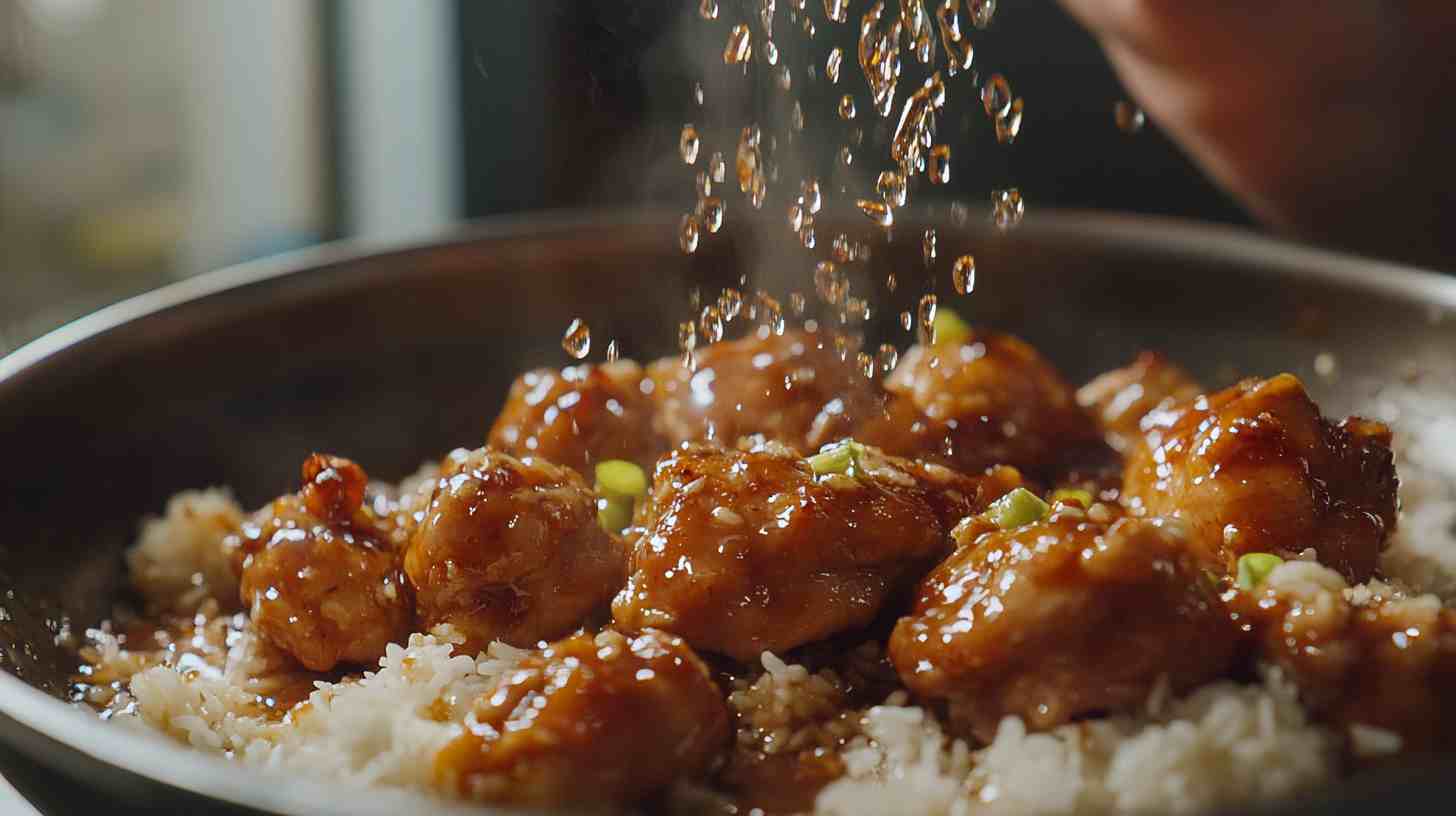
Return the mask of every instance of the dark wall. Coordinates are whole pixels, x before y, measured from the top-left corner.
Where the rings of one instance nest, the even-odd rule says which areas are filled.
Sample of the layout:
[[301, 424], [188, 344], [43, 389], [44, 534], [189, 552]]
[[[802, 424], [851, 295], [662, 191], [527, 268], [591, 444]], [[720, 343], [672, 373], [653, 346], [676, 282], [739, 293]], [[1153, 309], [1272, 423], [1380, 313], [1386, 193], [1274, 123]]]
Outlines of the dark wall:
[[[717, 59], [730, 18], [742, 18], [743, 6], [735, 0], [721, 0], [723, 15], [711, 24], [697, 19], [697, 0], [537, 0], [533, 2], [482, 3], [465, 0], [459, 4], [468, 215], [550, 207], [654, 202], [678, 207], [691, 203], [684, 168], [672, 160], [683, 121], [729, 126], [749, 118], [749, 110], [764, 118], [788, 96], [761, 87], [751, 91]], [[990, 123], [974, 102], [975, 91], [964, 74], [951, 83], [952, 106], [941, 124], [940, 140], [951, 142], [957, 156], [950, 192], [957, 198], [984, 202], [991, 187], [1020, 186], [1030, 207], [1082, 207], [1179, 215], [1245, 223], [1241, 210], [1205, 179], [1152, 125], [1132, 137], [1113, 126], [1112, 106], [1123, 94], [1096, 43], [1050, 0], [1003, 2], [989, 31], [974, 32], [979, 70], [1004, 73], [1028, 105], [1022, 137], [1011, 148], [996, 144]], [[795, 84], [806, 108], [828, 113], [840, 92], [858, 91], [861, 123], [872, 140], [875, 124], [853, 56], [854, 21], [839, 27], [824, 21], [820, 2], [810, 0], [809, 9], [819, 31], [811, 47], [822, 57], [831, 41], [845, 46], [845, 66], [840, 86]], [[696, 109], [689, 89], [701, 79], [710, 92], [707, 110]], [[776, 39], [784, 50], [808, 41], [780, 30]], [[808, 150], [828, 158], [837, 147], [828, 138]], [[779, 26], [786, 26], [787, 0], [779, 0]]]

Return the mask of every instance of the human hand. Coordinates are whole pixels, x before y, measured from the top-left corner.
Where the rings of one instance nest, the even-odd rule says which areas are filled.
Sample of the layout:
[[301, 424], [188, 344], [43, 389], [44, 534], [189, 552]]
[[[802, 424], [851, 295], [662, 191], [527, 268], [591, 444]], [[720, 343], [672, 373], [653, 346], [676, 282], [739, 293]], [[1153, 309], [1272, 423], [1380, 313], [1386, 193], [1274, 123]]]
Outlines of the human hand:
[[1364, 251], [1450, 265], [1456, 253], [1456, 163], [1456, 62], [1449, 54], [1456, 28], [1456, 4], [1445, 0], [1331, 0], [1319, 4], [1303, 0], [1061, 0], [1100, 41], [1127, 89], [1153, 120], [1260, 219], [1299, 236]]

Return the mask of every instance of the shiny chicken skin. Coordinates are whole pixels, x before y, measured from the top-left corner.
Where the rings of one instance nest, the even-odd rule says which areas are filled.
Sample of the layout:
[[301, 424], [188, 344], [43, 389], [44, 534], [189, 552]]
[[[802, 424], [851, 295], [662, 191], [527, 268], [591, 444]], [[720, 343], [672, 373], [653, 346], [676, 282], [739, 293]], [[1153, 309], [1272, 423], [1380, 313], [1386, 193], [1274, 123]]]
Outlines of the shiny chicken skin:
[[701, 776], [727, 745], [730, 729], [727, 704], [705, 665], [679, 637], [649, 629], [633, 636], [606, 629], [598, 635], [576, 634], [526, 657], [475, 702], [465, 733], [445, 746], [435, 758], [436, 778], [463, 795], [486, 801], [522, 805], [551, 805], [627, 803], [648, 795], [678, 780]]
[[1282, 668], [1299, 689], [1301, 700], [1321, 719], [1341, 727], [1368, 726], [1393, 732], [1401, 737], [1400, 749], [1407, 751], [1456, 751], [1456, 703], [1450, 696], [1456, 685], [1456, 610], [1445, 609], [1434, 596], [1410, 597], [1388, 587], [1351, 591], [1340, 575], [1315, 563], [1291, 562], [1279, 567], [1254, 592], [1237, 592], [1230, 605], [1256, 637], [1258, 658]]
[[1313, 546], [1321, 562], [1358, 582], [1373, 575], [1380, 552], [1395, 523], [1397, 485], [1387, 426], [1353, 417], [1336, 424], [1323, 418], [1297, 378], [1285, 374], [1266, 380], [1251, 379], [1183, 405], [1154, 411], [1143, 420], [1143, 437], [1127, 457], [1123, 497], [1134, 514], [1178, 518], [1189, 527], [1192, 547], [1212, 569], [1231, 571], [1240, 554], [1266, 552], [1291, 557]]
[[695, 445], [681, 448], [659, 462], [631, 552], [629, 580], [612, 605], [616, 622], [626, 630], [657, 626], [685, 637], [696, 648], [726, 655], [745, 662], [756, 660], [765, 649], [780, 652], [871, 623], [887, 599], [910, 584], [949, 550], [948, 521], [983, 507], [1015, 483], [1014, 470], [972, 480], [942, 469], [935, 474], [957, 483], [954, 491], [917, 480], [909, 468], [867, 454], [855, 474], [815, 475], [808, 462], [781, 445], [747, 452]]
[[840, 359], [827, 336], [801, 331], [790, 331], [778, 336], [762, 326], [753, 334], [739, 340], [715, 343], [697, 352], [697, 369], [690, 371], [676, 357], [659, 360], [648, 367], [655, 386], [653, 396], [658, 406], [658, 428], [673, 442], [713, 440], [729, 447], [743, 437], [760, 434], [763, 439], [782, 442], [805, 454], [849, 435], [855, 417], [879, 412], [877, 387], [859, 373], [851, 363]]
[[527, 372], [513, 382], [504, 405], [489, 434], [488, 446], [518, 457], [538, 457], [589, 476], [593, 463], [610, 459], [628, 460], [648, 469], [667, 448], [667, 440], [653, 430], [654, 404], [647, 392], [654, 386], [637, 363], [625, 360], [601, 365], [577, 365], [558, 370], [540, 369]]
[[369, 664], [378, 660], [390, 642], [402, 642], [413, 629], [413, 602], [400, 569], [400, 554], [391, 542], [390, 524], [375, 517], [363, 504], [368, 475], [356, 464], [341, 457], [313, 454], [303, 465], [303, 487], [299, 492], [276, 499], [226, 542], [241, 578], [240, 593], [254, 625], [263, 636], [311, 670], [328, 671], [340, 663]]
[[1073, 389], [1047, 360], [1025, 342], [1005, 334], [977, 329], [961, 340], [911, 347], [883, 385], [890, 396], [885, 411], [862, 422], [854, 433], [855, 438], [902, 457], [930, 459], [970, 474], [996, 464], [1013, 466], [1044, 479], [1071, 462], [1094, 455], [1099, 446], [1097, 430], [1089, 416], [1077, 405]]
[[889, 654], [905, 686], [923, 698], [949, 701], [953, 724], [989, 741], [1002, 717], [1015, 714], [1033, 728], [1048, 728], [1081, 716], [1142, 704], [1163, 675], [1177, 692], [1217, 676], [1231, 664], [1236, 639], [1213, 582], [1207, 579], [1175, 531], [1158, 522], [1123, 517], [1110, 525], [1093, 522], [1081, 508], [1057, 503], [1048, 518], [1005, 531], [971, 523], [956, 532], [961, 539], [975, 535], [922, 581], [913, 611], [897, 623], [889, 643]]
[[418, 614], [424, 628], [449, 622], [467, 637], [467, 649], [479, 650], [496, 638], [520, 647], [563, 635], [580, 626], [588, 614], [604, 606], [623, 582], [622, 548], [598, 526], [596, 498], [578, 473], [538, 459], [524, 460], [486, 448], [460, 455], [441, 473], [429, 504], [404, 556], [404, 569], [416, 593]]
[[1120, 453], [1127, 453], [1141, 438], [1140, 421], [1154, 409], [1189, 402], [1202, 393], [1203, 389], [1188, 373], [1157, 352], [1142, 352], [1130, 365], [1103, 373], [1077, 390], [1076, 401], [1093, 416], [1109, 445]]

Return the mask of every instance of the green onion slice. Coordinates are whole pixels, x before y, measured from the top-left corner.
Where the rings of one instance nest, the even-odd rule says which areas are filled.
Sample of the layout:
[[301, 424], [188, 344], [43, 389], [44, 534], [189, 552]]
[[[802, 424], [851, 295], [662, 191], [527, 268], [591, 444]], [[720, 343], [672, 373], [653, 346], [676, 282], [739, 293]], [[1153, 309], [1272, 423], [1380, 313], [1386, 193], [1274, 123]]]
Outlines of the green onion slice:
[[1084, 509], [1090, 508], [1095, 499], [1091, 492], [1081, 489], [1063, 488], [1052, 492], [1049, 501], [1054, 504], [1059, 502], [1079, 505]]
[[815, 475], [842, 474], [854, 476], [861, 467], [861, 459], [865, 452], [865, 446], [851, 439], [846, 439], [841, 441], [824, 446], [818, 454], [808, 457], [808, 462]]
[[972, 333], [970, 325], [951, 309], [941, 305], [937, 310], [933, 321], [935, 345], [958, 345], [970, 337]]
[[1034, 493], [1024, 487], [1018, 487], [995, 501], [987, 509], [986, 516], [1001, 529], [1007, 530], [1035, 522], [1043, 518], [1050, 511], [1050, 506]]
[[1252, 591], [1262, 583], [1274, 569], [1284, 563], [1283, 559], [1278, 556], [1268, 553], [1248, 553], [1240, 557], [1237, 562], [1236, 575], [1236, 586], [1245, 590]]
[[595, 490], [598, 495], [598, 523], [607, 532], [619, 532], [630, 525], [636, 500], [646, 495], [648, 485], [646, 475], [642, 468], [632, 462], [621, 460], [604, 460], [595, 466], [596, 483]]

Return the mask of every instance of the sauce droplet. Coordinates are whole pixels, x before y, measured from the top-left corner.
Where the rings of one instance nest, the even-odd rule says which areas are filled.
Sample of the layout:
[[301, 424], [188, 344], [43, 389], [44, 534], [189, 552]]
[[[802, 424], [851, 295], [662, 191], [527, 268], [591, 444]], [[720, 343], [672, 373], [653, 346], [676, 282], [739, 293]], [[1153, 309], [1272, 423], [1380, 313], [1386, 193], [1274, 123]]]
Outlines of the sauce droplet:
[[821, 187], [817, 178], [811, 178], [802, 182], [800, 191], [802, 199], [810, 214], [816, 214], [820, 212], [822, 205]]
[[723, 53], [723, 60], [725, 64], [734, 65], [743, 63], [751, 57], [752, 51], [752, 36], [749, 27], [744, 24], [736, 24], [730, 31]]
[[609, 342], [606, 348], [606, 359], [610, 364], [619, 360], [620, 354], [617, 341], [613, 339], [609, 341]]
[[803, 227], [805, 218], [804, 208], [802, 204], [796, 202], [789, 205], [787, 212], [787, 217], [788, 223], [792, 231], [797, 232]]
[[768, 65], [773, 66], [778, 64], [778, 50], [775, 44], [772, 40], [766, 40], [763, 45], [762, 50], [763, 58]]
[[690, 165], [696, 163], [700, 145], [700, 139], [698, 133], [693, 125], [689, 123], [684, 125], [681, 131], [679, 146], [680, 155], [685, 163]]
[[873, 222], [882, 227], [889, 227], [893, 225], [894, 219], [893, 211], [890, 206], [883, 202], [866, 199], [858, 199], [856, 204], [860, 211]]
[[841, 98], [838, 109], [840, 118], [847, 121], [855, 118], [857, 112], [852, 94], [844, 94]]
[[794, 291], [790, 293], [789, 300], [792, 311], [797, 316], [801, 316], [805, 313], [807, 306], [807, 300], [803, 293], [798, 291]]
[[932, 268], [937, 257], [937, 251], [938, 237], [935, 229], [931, 228], [927, 228], [924, 232], [922, 239], [922, 256], [925, 267], [928, 270]]
[[722, 152], [714, 152], [711, 156], [709, 162], [709, 174], [710, 178], [713, 183], [722, 183], [726, 175], [726, 164]]
[[1016, 227], [1022, 220], [1024, 213], [1024, 203], [1019, 189], [1012, 189], [992, 191], [993, 205], [992, 219], [995, 226], [1003, 231]]
[[877, 363], [875, 358], [867, 352], [860, 352], [855, 356], [860, 370], [866, 378], [873, 378], [876, 372]]
[[742, 306], [742, 294], [735, 288], [724, 288], [719, 296], [718, 307], [725, 321], [730, 322], [740, 314]]
[[970, 294], [974, 289], [976, 272], [975, 261], [972, 255], [963, 255], [954, 262], [952, 272], [952, 280], [956, 292], [962, 295]]
[[985, 29], [991, 24], [996, 8], [996, 0], [970, 0], [969, 7], [969, 13], [972, 24], [978, 29]]
[[995, 120], [995, 132], [999, 143], [1008, 144], [1013, 143], [1019, 134], [1022, 124], [1024, 108], [1024, 102], [1023, 98], [1017, 98], [1012, 104], [1008, 114]]
[[847, 12], [848, 0], [823, 0], [826, 17], [832, 22], [843, 23], [847, 21]]
[[717, 0], [701, 0], [699, 7], [699, 12], [701, 17], [706, 20], [716, 20], [719, 14], [719, 8]]
[[983, 106], [988, 116], [996, 120], [1009, 114], [1013, 99], [1009, 83], [1000, 73], [992, 75], [982, 88], [981, 95]]
[[927, 346], [932, 345], [935, 340], [935, 318], [937, 310], [937, 299], [935, 294], [925, 294], [920, 298], [917, 309], [918, 339], [921, 344]]
[[1124, 100], [1117, 102], [1114, 106], [1114, 120], [1118, 128], [1125, 133], [1134, 134], [1140, 131], [1145, 123], [1145, 115], [1142, 110], [1133, 103]]
[[709, 343], [715, 343], [722, 339], [724, 328], [721, 313], [716, 305], [710, 304], [703, 307], [700, 315], [699, 328], [704, 339]]
[[680, 222], [679, 233], [679, 244], [682, 251], [686, 254], [693, 254], [698, 246], [701, 226], [699, 221], [695, 215], [689, 214], [683, 216]]
[[908, 309], [900, 313], [900, 322], [903, 329], [907, 331], [911, 330], [914, 325], [914, 317]]
[[781, 306], [778, 300], [772, 297], [766, 292], [760, 290], [756, 295], [758, 303], [757, 309], [761, 322], [765, 325], [776, 335], [782, 335], [786, 328]]
[[831, 305], [837, 305], [843, 300], [848, 291], [848, 283], [846, 274], [833, 261], [821, 261], [816, 265], [814, 273], [814, 282], [816, 291], [824, 302]]
[[591, 341], [590, 330], [586, 323], [577, 317], [570, 322], [562, 339], [562, 348], [572, 357], [579, 360], [585, 358], [590, 353]]
[[878, 348], [877, 361], [881, 372], [887, 374], [893, 370], [898, 363], [898, 352], [896, 348], [893, 344], [885, 343]]
[[842, 49], [838, 47], [834, 47], [830, 52], [826, 60], [825, 69], [825, 75], [829, 80], [831, 84], [837, 84], [839, 81], [843, 55]]
[[710, 233], [717, 233], [721, 229], [724, 215], [724, 204], [720, 197], [714, 196], [707, 196], [700, 201], [696, 215]]
[[947, 184], [950, 180], [951, 151], [949, 145], [941, 144], [931, 148], [929, 155], [928, 176], [933, 184]]
[[876, 186], [877, 190], [887, 203], [895, 207], [904, 207], [907, 201], [907, 185], [904, 175], [894, 171], [883, 171], [878, 176]]

